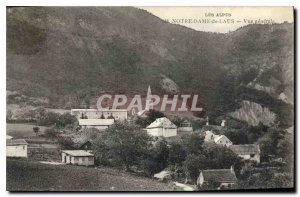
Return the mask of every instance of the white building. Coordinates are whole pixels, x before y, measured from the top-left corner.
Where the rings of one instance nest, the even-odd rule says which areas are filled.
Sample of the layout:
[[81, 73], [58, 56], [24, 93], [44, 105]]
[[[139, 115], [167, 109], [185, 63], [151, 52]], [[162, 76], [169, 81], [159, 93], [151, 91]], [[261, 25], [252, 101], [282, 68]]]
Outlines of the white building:
[[87, 128], [95, 128], [101, 130], [105, 129], [112, 125], [113, 123], [114, 125], [114, 119], [78, 119], [79, 125], [80, 125], [82, 129]]
[[72, 164], [75, 165], [92, 166], [94, 165], [94, 155], [91, 153], [87, 151], [83, 150], [63, 150], [61, 151], [62, 163]]
[[126, 109], [109, 109], [105, 110], [91, 109], [71, 109], [71, 114], [75, 116], [76, 116], [77, 119], [82, 119], [83, 116], [86, 119], [97, 119], [101, 118], [102, 114], [105, 119], [106, 119], [109, 117], [114, 116], [112, 117], [116, 120], [127, 120], [128, 116], [127, 111]]
[[250, 160], [255, 161], [259, 163], [260, 163], [260, 149], [259, 145], [253, 144], [245, 144], [243, 145], [231, 145], [229, 148], [235, 153], [241, 157], [245, 160]]
[[237, 182], [237, 178], [234, 171], [233, 167], [229, 168], [231, 169], [219, 169], [203, 170], [201, 171], [199, 176], [197, 180], [197, 184], [200, 188], [211, 187], [210, 184], [216, 184], [215, 187], [217, 188], [214, 188], [219, 190], [224, 189], [229, 189], [233, 187]]
[[13, 137], [9, 135], [6, 135], [6, 140], [14, 139], [13, 138]]
[[221, 125], [221, 127], [225, 127], [226, 125], [226, 120], [222, 120]]
[[211, 131], [207, 131], [206, 130], [205, 135], [204, 141], [206, 142], [210, 142], [224, 146], [228, 147], [233, 144], [225, 135], [216, 135]]
[[204, 134], [205, 135], [204, 140], [206, 142], [214, 142], [214, 139], [216, 135], [211, 131], [207, 130], [209, 131], [205, 131]]
[[194, 131], [193, 130], [191, 123], [187, 120], [183, 121], [180, 125], [180, 128], [179, 126], [178, 131], [190, 132]]
[[232, 142], [224, 135], [218, 135], [220, 136], [215, 136], [214, 142], [216, 143], [214, 144], [217, 144], [228, 147], [232, 145]]
[[148, 134], [154, 136], [170, 137], [178, 135], [177, 134], [177, 126], [168, 119], [169, 118], [164, 117], [162, 118], [158, 118], [146, 128]]
[[9, 157], [22, 157], [27, 158], [27, 149], [28, 143], [23, 139], [9, 139], [7, 140], [6, 141], [6, 156]]

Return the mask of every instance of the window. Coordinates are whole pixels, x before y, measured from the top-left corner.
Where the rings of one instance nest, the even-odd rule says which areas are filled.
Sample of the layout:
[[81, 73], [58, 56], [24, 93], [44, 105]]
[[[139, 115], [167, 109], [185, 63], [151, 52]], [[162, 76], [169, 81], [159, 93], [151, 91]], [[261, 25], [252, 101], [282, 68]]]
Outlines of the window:
[[23, 150], [25, 150], [25, 146], [23, 146]]
[[93, 161], [93, 157], [89, 157], [88, 159], [89, 161]]
[[78, 156], [77, 158], [76, 156], [74, 160], [77, 162], [78, 162]]
[[250, 154], [250, 156], [252, 159], [255, 155], [256, 154]]

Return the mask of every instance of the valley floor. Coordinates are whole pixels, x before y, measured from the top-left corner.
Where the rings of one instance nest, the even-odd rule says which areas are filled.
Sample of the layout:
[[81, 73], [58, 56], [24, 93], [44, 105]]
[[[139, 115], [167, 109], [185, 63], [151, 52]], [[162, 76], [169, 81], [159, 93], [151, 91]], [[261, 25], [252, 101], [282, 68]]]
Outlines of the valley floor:
[[55, 165], [43, 164], [32, 161], [20, 159], [7, 159], [7, 183], [6, 187], [8, 191], [171, 191], [172, 189], [170, 185], [152, 180], [148, 178], [131, 175], [114, 169], [106, 168], [98, 168], [63, 165]]

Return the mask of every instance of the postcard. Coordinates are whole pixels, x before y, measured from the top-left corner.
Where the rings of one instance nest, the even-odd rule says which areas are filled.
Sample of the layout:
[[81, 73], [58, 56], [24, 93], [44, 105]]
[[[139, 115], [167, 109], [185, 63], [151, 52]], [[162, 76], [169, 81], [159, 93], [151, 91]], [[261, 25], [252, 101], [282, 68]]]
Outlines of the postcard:
[[290, 7], [46, 7], [6, 7], [6, 14], [6, 167], [6, 191], [85, 191], [110, 192], [131, 191], [203, 192], [242, 191], [295, 191], [295, 146], [294, 129], [295, 121], [294, 8]]

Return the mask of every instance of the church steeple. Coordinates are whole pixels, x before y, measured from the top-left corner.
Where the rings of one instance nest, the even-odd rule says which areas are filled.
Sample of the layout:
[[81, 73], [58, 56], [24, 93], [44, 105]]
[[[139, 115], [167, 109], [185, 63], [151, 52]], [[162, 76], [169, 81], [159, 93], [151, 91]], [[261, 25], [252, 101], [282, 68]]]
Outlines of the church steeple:
[[154, 109], [152, 104], [151, 93], [151, 88], [149, 84], [147, 92], [146, 105], [148, 104], [149, 107], [150, 105], [149, 110], [153, 110]]
[[151, 88], [149, 84], [147, 94], [147, 98], [149, 94], [150, 96], [151, 94]]

